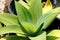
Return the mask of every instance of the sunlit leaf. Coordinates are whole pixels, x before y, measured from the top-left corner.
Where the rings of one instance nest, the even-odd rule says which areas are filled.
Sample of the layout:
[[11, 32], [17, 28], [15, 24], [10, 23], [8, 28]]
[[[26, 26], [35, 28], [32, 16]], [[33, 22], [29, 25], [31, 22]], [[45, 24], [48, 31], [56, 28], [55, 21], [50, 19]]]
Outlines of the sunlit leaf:
[[52, 10], [41, 16], [39, 20], [38, 20], [36, 25], [37, 29], [41, 26], [42, 23], [44, 23], [41, 29], [46, 29], [56, 17], [60, 12], [60, 8], [59, 7]]
[[28, 34], [32, 34], [32, 36], [34, 32], [35, 33], [36, 28], [33, 24], [25, 22], [22, 23], [24, 24], [22, 24], [24, 28], [27, 32]]
[[42, 28], [42, 29], [46, 29], [52, 22], [57, 16], [60, 12], [60, 7], [53, 9], [50, 11], [46, 13], [48, 14], [44, 20], [44, 24]]
[[29, 9], [32, 14], [34, 23], [35, 25], [36, 22], [42, 14], [42, 9], [41, 0], [32, 0], [31, 3], [30, 8]]
[[0, 22], [1, 22], [6, 25], [15, 25], [13, 24], [17, 25], [18, 23], [17, 16], [12, 14], [4, 13], [5, 14], [0, 14]]
[[53, 31], [49, 32], [47, 36], [49, 36], [60, 37], [60, 30], [51, 30]]
[[47, 34], [47, 40], [60, 40], [60, 30], [53, 30]]
[[0, 35], [8, 33], [16, 33], [25, 34], [21, 29], [19, 25], [9, 25], [11, 26], [4, 27], [0, 29]]

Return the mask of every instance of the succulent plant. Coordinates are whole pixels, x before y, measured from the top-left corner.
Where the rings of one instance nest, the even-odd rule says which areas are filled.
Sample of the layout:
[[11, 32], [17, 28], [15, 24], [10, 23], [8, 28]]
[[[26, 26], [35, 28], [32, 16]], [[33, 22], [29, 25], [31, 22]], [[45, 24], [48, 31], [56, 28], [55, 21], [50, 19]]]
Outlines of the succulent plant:
[[43, 29], [46, 29], [56, 17], [60, 12], [60, 7], [53, 9], [52, 9], [45, 14], [44, 15], [42, 9], [43, 9], [41, 1], [43, 0], [31, 0], [29, 1], [30, 3], [29, 9], [28, 9], [24, 6], [18, 2], [16, 1], [15, 0], [15, 5], [17, 13], [17, 15], [11, 14], [0, 14], [0, 22], [2, 22], [5, 26], [0, 29], [0, 35], [8, 33], [16, 33], [17, 35], [8, 36], [0, 39], [3, 40], [1, 39], [6, 40], [46, 40], [46, 31]]

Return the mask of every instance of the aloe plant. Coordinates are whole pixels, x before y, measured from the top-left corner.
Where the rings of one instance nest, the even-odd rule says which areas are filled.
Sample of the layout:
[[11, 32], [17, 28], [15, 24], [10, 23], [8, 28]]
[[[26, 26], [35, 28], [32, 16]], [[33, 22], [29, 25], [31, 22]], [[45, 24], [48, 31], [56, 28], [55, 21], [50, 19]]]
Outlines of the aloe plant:
[[[28, 10], [25, 6], [24, 6], [18, 2], [16, 1], [15, 0], [15, 5], [17, 13], [17, 15], [11, 14], [0, 14], [0, 22], [2, 22], [5, 26], [0, 29], [0, 35], [8, 33], [16, 33], [17, 35], [8, 36], [0, 39], [1, 40], [46, 40], [46, 31], [43, 29], [46, 29], [56, 17], [60, 12], [60, 7], [53, 9], [52, 9], [45, 14], [44, 15], [42, 9], [43, 9], [41, 1], [43, 0], [31, 0], [29, 1], [30, 5]], [[31, 2], [30, 3], [30, 1], [31, 1]]]

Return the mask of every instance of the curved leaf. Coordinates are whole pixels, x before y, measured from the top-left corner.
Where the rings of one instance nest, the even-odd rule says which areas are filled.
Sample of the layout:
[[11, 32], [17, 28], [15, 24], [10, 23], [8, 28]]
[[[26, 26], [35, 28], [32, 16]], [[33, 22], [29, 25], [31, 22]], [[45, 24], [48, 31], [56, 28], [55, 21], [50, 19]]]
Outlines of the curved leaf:
[[18, 18], [20, 22], [20, 23], [25, 22], [30, 22], [31, 24], [32, 20], [32, 16], [30, 12], [23, 6], [19, 3], [15, 1], [15, 3], [17, 14]]
[[60, 40], [60, 30], [53, 30], [47, 34], [47, 40]]
[[40, 28], [41, 24], [44, 23], [41, 29], [39, 30], [44, 29], [46, 29], [56, 17], [60, 12], [60, 8], [56, 8], [52, 10], [41, 16], [39, 20], [37, 21], [36, 26], [37, 29]]
[[27, 37], [17, 36], [9, 36], [5, 37], [0, 39], [1, 40], [31, 40]]
[[6, 25], [17, 25], [18, 23], [17, 16], [12, 14], [4, 13], [5, 14], [0, 14], [0, 22], [1, 22]]
[[35, 34], [36, 27], [32, 24], [27, 22], [23, 22], [22, 24], [24, 28], [27, 32], [28, 34], [32, 34], [32, 36], [34, 32]]
[[60, 30], [53, 30], [47, 34], [47, 36], [51, 36], [58, 37], [60, 38]]
[[9, 25], [11, 26], [7, 26], [0, 29], [0, 35], [8, 33], [14, 33], [25, 34], [21, 29], [19, 25]]
[[35, 25], [38, 19], [39, 19], [42, 14], [42, 7], [41, 0], [32, 0], [31, 3], [30, 8], [29, 9], [32, 14], [34, 23]]
[[[46, 29], [52, 22], [57, 16], [60, 13], [60, 7], [53, 9], [52, 10], [46, 13], [48, 14], [47, 17], [44, 19], [44, 24], [43, 26], [42, 29]], [[49, 14], [48, 13], [49, 13]]]

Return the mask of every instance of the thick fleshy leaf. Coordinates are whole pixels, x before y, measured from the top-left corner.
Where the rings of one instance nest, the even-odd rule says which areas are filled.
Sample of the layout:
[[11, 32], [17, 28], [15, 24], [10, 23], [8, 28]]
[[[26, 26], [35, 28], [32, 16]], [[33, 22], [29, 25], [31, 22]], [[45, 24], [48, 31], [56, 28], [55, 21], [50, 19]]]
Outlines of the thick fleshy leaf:
[[21, 29], [19, 25], [9, 25], [11, 26], [4, 27], [0, 29], [0, 35], [8, 33], [14, 33], [25, 34]]
[[27, 22], [23, 22], [22, 24], [24, 28], [27, 32], [27, 33], [31, 35], [32, 33], [32, 36], [35, 32], [36, 28], [33, 24]]
[[32, 0], [31, 3], [30, 8], [29, 9], [32, 14], [34, 23], [36, 23], [36, 22], [42, 14], [42, 7], [41, 0]]
[[53, 30], [47, 34], [47, 40], [60, 40], [60, 30]]
[[8, 36], [0, 39], [1, 40], [31, 40], [27, 37], [23, 37], [19, 36]]
[[43, 22], [43, 27], [39, 30], [44, 29], [46, 29], [56, 17], [60, 12], [60, 8], [55, 8], [57, 9], [54, 9], [41, 16], [39, 20], [38, 20], [36, 25], [37, 29], [41, 27], [40, 26]]
[[4, 13], [5, 14], [0, 14], [0, 22], [1, 22], [6, 25], [17, 25], [18, 23], [17, 16], [12, 14]]
[[60, 30], [53, 30], [46, 35], [49, 36], [60, 37]]
[[47, 15], [49, 12], [49, 16], [48, 14], [47, 16], [44, 20], [45, 20], [44, 23], [43, 27], [42, 28], [42, 29], [46, 29], [52, 22], [57, 16], [60, 12], [60, 7], [56, 8], [51, 10], [52, 11], [47, 12]]
[[23, 6], [19, 3], [17, 2], [15, 2], [16, 9], [18, 18], [20, 22], [20, 23], [25, 22], [30, 22], [31, 24], [32, 20], [32, 16], [30, 12]]
[[43, 32], [43, 33], [35, 37], [30, 37], [31, 40], [46, 40], [46, 32]]
[[48, 1], [46, 2], [44, 7], [43, 8], [43, 14], [44, 14], [53, 9], [52, 6], [52, 4], [50, 0], [46, 0]]

